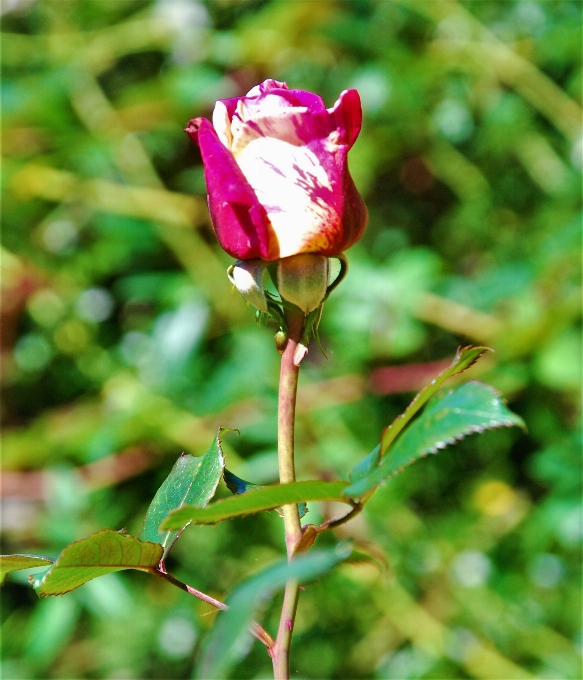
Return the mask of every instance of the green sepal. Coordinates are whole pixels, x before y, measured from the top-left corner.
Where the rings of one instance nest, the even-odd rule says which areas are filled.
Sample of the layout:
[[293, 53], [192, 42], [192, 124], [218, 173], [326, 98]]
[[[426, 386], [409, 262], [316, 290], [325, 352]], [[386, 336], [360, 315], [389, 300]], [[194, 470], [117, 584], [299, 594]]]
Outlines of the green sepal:
[[265, 313], [269, 312], [268, 311], [267, 301], [263, 284], [263, 274], [267, 263], [259, 259], [254, 260], [238, 260], [226, 270], [229, 279], [248, 303]]
[[329, 259], [322, 255], [311, 253], [299, 253], [279, 260], [277, 270], [277, 289], [282, 299], [298, 307], [306, 314], [320, 307], [327, 293], [330, 267]]

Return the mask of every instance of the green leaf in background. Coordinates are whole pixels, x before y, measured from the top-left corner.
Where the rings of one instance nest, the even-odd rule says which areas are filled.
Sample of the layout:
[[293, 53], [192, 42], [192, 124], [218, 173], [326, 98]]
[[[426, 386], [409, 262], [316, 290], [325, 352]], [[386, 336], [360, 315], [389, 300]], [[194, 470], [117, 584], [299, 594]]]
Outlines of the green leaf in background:
[[345, 495], [359, 496], [373, 488], [381, 482], [400, 472], [406, 467], [422, 456], [437, 452], [467, 435], [499, 427], [525, 426], [523, 420], [507, 408], [494, 388], [483, 383], [475, 381], [470, 381], [432, 401], [424, 412], [405, 432], [382, 460], [379, 465], [366, 476], [354, 481], [344, 492]]
[[29, 555], [15, 554], [11, 555], [4, 555], [0, 556], [0, 585], [4, 582], [6, 575], [14, 571], [23, 570], [52, 564], [53, 560], [45, 557]]
[[162, 557], [163, 551], [162, 546], [157, 543], [143, 541], [135, 537], [123, 534], [110, 529], [106, 529], [74, 543], [65, 548], [52, 566], [41, 578], [32, 582], [40, 596], [61, 595], [70, 591], [97, 577], [113, 572], [131, 568], [144, 571], [150, 571], [156, 568]]
[[227, 600], [230, 609], [219, 613], [216, 623], [204, 645], [196, 675], [198, 679], [211, 680], [225, 678], [230, 669], [244, 654], [248, 647], [249, 627], [257, 610], [263, 602], [270, 600], [275, 592], [283, 587], [289, 578], [304, 582], [322, 576], [350, 555], [351, 548], [345, 544], [340, 544], [335, 549], [323, 550], [313, 550], [308, 554], [297, 557], [290, 563], [284, 560], [280, 561], [247, 580], [236, 589]]
[[361, 564], [372, 564], [376, 566], [381, 574], [386, 575], [389, 573], [389, 564], [386, 556], [382, 548], [377, 544], [373, 542], [364, 540], [353, 541], [352, 547], [352, 551], [346, 562], [348, 564], [360, 565]]
[[255, 513], [266, 510], [274, 509], [282, 505], [307, 501], [335, 501], [348, 502], [342, 493], [348, 482], [341, 481], [329, 482], [314, 480], [268, 486], [216, 502], [205, 508], [186, 506], [170, 514], [161, 526], [165, 529], [171, 530], [185, 525], [190, 522], [198, 524], [215, 524], [226, 519]]
[[419, 392], [404, 412], [394, 420], [392, 424], [384, 430], [381, 439], [380, 455], [383, 456], [391, 444], [412, 418], [436, 393], [447, 379], [466, 370], [476, 363], [483, 354], [493, 350], [483, 346], [467, 346], [463, 348], [459, 348], [450, 367], [441, 372], [433, 381]]
[[[31, 669], [26, 677], [49, 678], [51, 665], [63, 653], [63, 649], [73, 637], [76, 626], [84, 610], [79, 598], [73, 597], [53, 597], [43, 599], [35, 604], [34, 612], [30, 620], [22, 655], [27, 667]], [[3, 677], [9, 674], [3, 669]], [[5, 645], [3, 640], [3, 653]]]
[[[264, 488], [262, 485], [259, 485], [249, 482], [238, 477], [225, 468], [223, 472], [223, 478], [228, 489], [235, 495], [243, 494], [249, 491]], [[307, 505], [302, 502], [298, 504], [298, 508], [300, 519], [306, 515], [308, 511]], [[280, 513], [282, 512], [278, 509]]]
[[174, 531], [160, 532], [160, 526], [165, 517], [172, 511], [187, 505], [201, 508], [205, 506], [214, 495], [224, 469], [224, 456], [222, 452], [220, 437], [225, 428], [220, 428], [208, 452], [201, 457], [186, 455], [180, 456], [166, 479], [157, 492], [149, 507], [140, 536], [142, 540], [159, 543], [164, 547], [164, 558], [188, 523], [188, 521]]

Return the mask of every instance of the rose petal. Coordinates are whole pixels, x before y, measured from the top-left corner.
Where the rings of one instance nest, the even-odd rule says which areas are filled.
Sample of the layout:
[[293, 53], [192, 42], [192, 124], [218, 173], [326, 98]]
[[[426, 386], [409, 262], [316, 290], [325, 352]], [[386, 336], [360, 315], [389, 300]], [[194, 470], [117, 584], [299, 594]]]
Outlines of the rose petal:
[[335, 255], [346, 249], [361, 237], [367, 222], [366, 208], [350, 176], [347, 165], [347, 154], [360, 129], [362, 115], [358, 93], [353, 89], [342, 93], [333, 109], [311, 112], [304, 108], [284, 108], [274, 115], [268, 113], [235, 125], [232, 146], [233, 155], [266, 210], [278, 240], [280, 258], [303, 252], [316, 252], [327, 255]]
[[[312, 120], [306, 108], [291, 107], [270, 112], [244, 119], [236, 114], [231, 124], [232, 138], [231, 149], [235, 157], [251, 142], [262, 137], [268, 137], [283, 141], [296, 146], [303, 146], [304, 144], [299, 134], [303, 124], [304, 128]], [[315, 134], [311, 136], [312, 140]]]
[[350, 89], [342, 92], [334, 106], [330, 111], [334, 117], [338, 128], [346, 131], [348, 148], [350, 149], [353, 145], [360, 132], [362, 124], [362, 108], [359, 94], [356, 90]]
[[332, 182], [315, 153], [307, 146], [297, 146], [272, 137], [257, 137], [237, 152], [236, 160], [266, 211], [279, 243], [279, 257], [286, 257], [303, 252], [326, 252], [330, 245], [329, 235], [334, 226], [340, 227], [340, 216], [333, 207], [340, 200], [335, 196]]
[[217, 237], [224, 250], [235, 258], [243, 260], [259, 258], [266, 260], [274, 260], [279, 257], [278, 244], [265, 210], [231, 153], [220, 140], [214, 128], [207, 119], [199, 118], [190, 121], [186, 130], [190, 137], [199, 145], [204, 165], [210, 212]]
[[246, 97], [259, 97], [268, 92], [274, 90], [287, 90], [288, 88], [286, 82], [277, 81], [273, 79], [267, 79], [259, 84], [255, 86], [247, 93]]
[[325, 105], [322, 99], [319, 95], [307, 91], [297, 90], [289, 90], [289, 94], [294, 97], [294, 105], [297, 106], [306, 107], [312, 112], [325, 110]]
[[[271, 98], [274, 102], [277, 98], [277, 108], [303, 107], [312, 112], [327, 111], [322, 98], [318, 95], [307, 91], [297, 90], [289, 90], [286, 83], [269, 79], [249, 90], [248, 95], [217, 101], [226, 111], [229, 119], [232, 120], [240, 102], [244, 102], [249, 116], [261, 115], [264, 111], [264, 104]], [[220, 129], [223, 127], [223, 113], [221, 112], [221, 117]], [[221, 130], [215, 125], [216, 132], [221, 136]], [[270, 105], [270, 109], [275, 107]]]
[[229, 149], [231, 148], [232, 139], [231, 124], [231, 118], [225, 104], [221, 101], [217, 101], [213, 113], [212, 120], [213, 126], [221, 142]]

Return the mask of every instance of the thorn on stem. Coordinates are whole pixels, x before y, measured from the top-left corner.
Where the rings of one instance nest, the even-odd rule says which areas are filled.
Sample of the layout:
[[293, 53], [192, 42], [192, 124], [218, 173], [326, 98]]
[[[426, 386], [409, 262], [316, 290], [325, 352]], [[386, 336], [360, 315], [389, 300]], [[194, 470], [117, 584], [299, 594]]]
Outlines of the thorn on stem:
[[299, 366], [304, 358], [308, 352], [308, 348], [302, 343], [298, 343], [298, 344], [294, 353], [293, 362], [295, 366]]

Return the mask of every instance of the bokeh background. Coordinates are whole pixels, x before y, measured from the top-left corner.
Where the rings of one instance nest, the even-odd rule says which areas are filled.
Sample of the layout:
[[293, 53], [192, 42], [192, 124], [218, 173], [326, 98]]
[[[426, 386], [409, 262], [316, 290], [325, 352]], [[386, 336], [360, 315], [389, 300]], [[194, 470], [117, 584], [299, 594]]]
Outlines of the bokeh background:
[[[270, 328], [260, 327], [224, 275], [230, 259], [217, 247], [207, 215], [201, 157], [182, 130], [190, 117], [211, 114], [215, 99], [239, 95], [269, 76], [321, 94], [329, 107], [348, 86], [361, 91], [364, 127], [350, 158], [353, 175], [370, 208], [370, 224], [362, 241], [349, 252], [350, 274], [326, 305], [320, 333], [327, 358], [314, 346], [303, 366], [297, 436], [299, 478], [342, 476], [376, 445], [380, 431], [406, 406], [416, 390], [449, 362], [459, 344], [487, 344], [496, 350], [468, 373], [499, 388], [530, 430], [500, 430], [474, 437], [418, 463], [379, 491], [362, 516], [336, 533], [368, 544], [386, 564], [347, 565], [301, 594], [292, 666], [295, 678], [558, 678], [581, 678], [581, 484], [579, 424], [580, 362], [581, 2], [577, 0], [520, 1], [362, 0], [3, 0], [2, 66], [4, 230], [2, 257], [3, 310], [3, 552], [57, 553], [68, 543], [105, 527], [137, 533], [149, 501], [181, 452], [204, 454], [219, 424], [241, 430], [224, 438], [229, 469], [254, 483], [275, 481], [277, 358]], [[20, 571], [2, 588], [2, 678], [190, 678], [200, 642], [215, 618], [208, 607], [168, 584], [133, 571], [94, 580], [68, 596], [38, 601]], [[168, 565], [180, 579], [221, 599], [243, 579], [283, 554], [282, 523], [275, 513], [186, 530]], [[257, 642], [232, 677], [269, 678], [272, 665]], [[337, 510], [312, 503], [310, 522]], [[267, 627], [274, 630], [278, 601], [263, 614]]]

